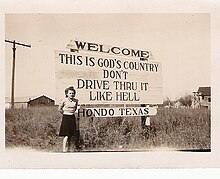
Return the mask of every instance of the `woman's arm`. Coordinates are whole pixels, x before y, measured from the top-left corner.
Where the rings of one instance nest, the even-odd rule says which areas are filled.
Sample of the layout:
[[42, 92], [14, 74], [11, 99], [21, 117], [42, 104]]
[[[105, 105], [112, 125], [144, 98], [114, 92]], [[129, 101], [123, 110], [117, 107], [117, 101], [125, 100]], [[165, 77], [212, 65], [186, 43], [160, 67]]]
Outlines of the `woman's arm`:
[[76, 103], [74, 111], [78, 110], [77, 109], [78, 103], [78, 99], [75, 98], [75, 101]]
[[62, 115], [63, 113], [64, 101], [60, 101], [62, 102], [59, 104], [58, 110]]

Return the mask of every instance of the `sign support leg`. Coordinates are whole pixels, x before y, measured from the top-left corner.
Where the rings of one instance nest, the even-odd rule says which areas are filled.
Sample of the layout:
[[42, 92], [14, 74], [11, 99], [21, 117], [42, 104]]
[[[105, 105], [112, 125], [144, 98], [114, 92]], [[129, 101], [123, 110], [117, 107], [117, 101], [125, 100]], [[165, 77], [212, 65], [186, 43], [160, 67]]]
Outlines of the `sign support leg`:
[[77, 117], [76, 122], [76, 138], [75, 141], [76, 139], [75, 143], [77, 151], [79, 148], [80, 150], [80, 129], [79, 125], [80, 121], [80, 117]]

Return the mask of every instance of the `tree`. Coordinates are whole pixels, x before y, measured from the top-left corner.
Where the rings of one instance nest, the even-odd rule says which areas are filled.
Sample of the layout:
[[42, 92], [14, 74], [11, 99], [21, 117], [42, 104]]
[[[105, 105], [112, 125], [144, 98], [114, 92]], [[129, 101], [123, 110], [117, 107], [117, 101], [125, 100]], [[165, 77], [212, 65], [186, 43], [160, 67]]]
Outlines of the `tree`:
[[173, 100], [172, 102], [167, 96], [167, 99], [163, 101], [163, 106], [173, 106], [174, 104]]
[[187, 95], [185, 96], [180, 98], [179, 101], [179, 102], [185, 106], [189, 107], [190, 106], [192, 105], [192, 95]]

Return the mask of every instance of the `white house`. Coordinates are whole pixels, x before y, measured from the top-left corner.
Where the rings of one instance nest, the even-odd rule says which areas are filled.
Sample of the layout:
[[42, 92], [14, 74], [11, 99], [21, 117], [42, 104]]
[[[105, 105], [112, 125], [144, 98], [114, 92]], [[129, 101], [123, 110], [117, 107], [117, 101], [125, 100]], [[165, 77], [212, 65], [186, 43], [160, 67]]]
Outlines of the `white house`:
[[211, 107], [211, 87], [199, 87], [198, 91], [196, 92], [194, 92], [193, 106], [194, 108], [203, 107], [210, 109]]
[[183, 107], [182, 103], [178, 101], [174, 104], [175, 109], [176, 108], [178, 108]]
[[[14, 108], [27, 108], [29, 99], [29, 97], [16, 97], [14, 100]], [[5, 97], [5, 109], [7, 109], [11, 108], [11, 98], [7, 97]]]
[[200, 103], [202, 107], [206, 107], [206, 108], [210, 109], [211, 105], [211, 87], [199, 87], [198, 91], [200, 98]]

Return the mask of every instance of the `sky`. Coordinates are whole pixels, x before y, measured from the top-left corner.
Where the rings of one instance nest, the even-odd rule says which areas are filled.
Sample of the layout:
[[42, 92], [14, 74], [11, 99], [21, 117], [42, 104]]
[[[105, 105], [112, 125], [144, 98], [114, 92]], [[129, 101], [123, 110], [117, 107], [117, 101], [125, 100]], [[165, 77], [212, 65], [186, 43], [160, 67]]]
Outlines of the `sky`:
[[[55, 99], [55, 74], [54, 63], [55, 59], [54, 50], [63, 50], [68, 51], [65, 46], [73, 39], [102, 44], [151, 51], [155, 61], [162, 62], [163, 99], [169, 98], [174, 100], [186, 94], [192, 94], [193, 91], [197, 91], [200, 86], [211, 86], [210, 71], [210, 15], [203, 13], [163, 14], [158, 13], [150, 14], [146, 13], [140, 14], [127, 13], [123, 14], [77, 14], [6, 14], [5, 19], [5, 39], [15, 40], [21, 43], [30, 44], [32, 48], [18, 46], [16, 52], [15, 97], [32, 96], [38, 96], [44, 94]], [[12, 44], [5, 43], [5, 96], [11, 96], [11, 91], [12, 52]]]

